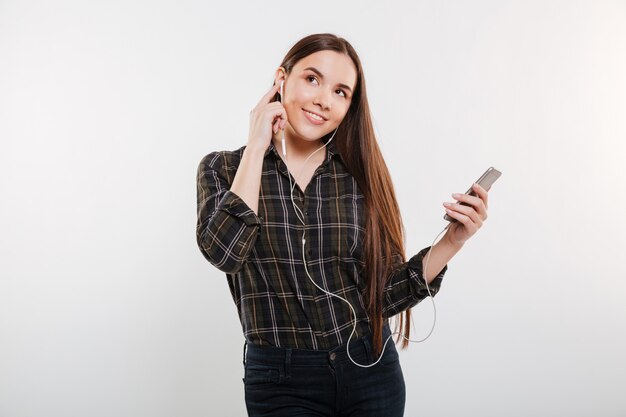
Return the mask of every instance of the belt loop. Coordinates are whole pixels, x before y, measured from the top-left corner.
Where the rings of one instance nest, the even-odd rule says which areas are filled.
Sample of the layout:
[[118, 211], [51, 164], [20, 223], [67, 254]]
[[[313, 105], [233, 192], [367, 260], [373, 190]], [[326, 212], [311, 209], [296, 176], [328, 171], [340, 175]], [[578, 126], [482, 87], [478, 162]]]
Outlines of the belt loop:
[[366, 336], [362, 339], [365, 348], [366, 356], [369, 364], [370, 363], [374, 361], [372, 350], [370, 342], [370, 336]]
[[247, 340], [244, 341], [243, 350], [243, 364], [245, 368], [246, 360], [247, 342]]
[[292, 349], [290, 348], [286, 348], [285, 363], [285, 378], [289, 380], [291, 376], [290, 372], [291, 364], [291, 359]]

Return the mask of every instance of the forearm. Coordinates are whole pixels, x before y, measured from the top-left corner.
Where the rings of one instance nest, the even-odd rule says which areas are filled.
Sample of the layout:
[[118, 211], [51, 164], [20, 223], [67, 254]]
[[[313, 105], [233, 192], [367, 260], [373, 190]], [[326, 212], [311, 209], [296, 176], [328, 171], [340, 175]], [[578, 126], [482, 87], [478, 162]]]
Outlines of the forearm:
[[[424, 276], [430, 284], [434, 278], [438, 275], [445, 266], [463, 246], [463, 244], [456, 244], [451, 241], [447, 232], [446, 233], [443, 238], [433, 246], [425, 255], [422, 261]], [[425, 269], [426, 265], [428, 269]]]
[[258, 205], [264, 153], [264, 151], [246, 147], [232, 184], [230, 191], [236, 194], [258, 215]]

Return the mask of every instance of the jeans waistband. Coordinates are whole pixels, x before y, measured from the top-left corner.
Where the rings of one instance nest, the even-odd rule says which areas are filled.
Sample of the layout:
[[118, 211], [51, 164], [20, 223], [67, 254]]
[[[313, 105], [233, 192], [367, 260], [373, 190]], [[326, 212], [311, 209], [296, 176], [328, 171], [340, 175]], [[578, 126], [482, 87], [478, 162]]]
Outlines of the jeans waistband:
[[[246, 362], [269, 364], [285, 364], [286, 367], [292, 364], [296, 364], [300, 366], [314, 366], [325, 365], [332, 363], [350, 362], [351, 358], [358, 363], [365, 365], [373, 362], [379, 358], [375, 357], [374, 358], [371, 335], [367, 335], [360, 338], [351, 340], [349, 347], [350, 357], [349, 356], [346, 348], [347, 344], [341, 345], [329, 350], [314, 350], [282, 347], [264, 346], [258, 346], [248, 342], [244, 343], [244, 355], [243, 362], [245, 367]], [[382, 339], [383, 345], [391, 333], [388, 325], [383, 326], [383, 335]], [[395, 349], [394, 341], [390, 340], [385, 350], [391, 349]]]

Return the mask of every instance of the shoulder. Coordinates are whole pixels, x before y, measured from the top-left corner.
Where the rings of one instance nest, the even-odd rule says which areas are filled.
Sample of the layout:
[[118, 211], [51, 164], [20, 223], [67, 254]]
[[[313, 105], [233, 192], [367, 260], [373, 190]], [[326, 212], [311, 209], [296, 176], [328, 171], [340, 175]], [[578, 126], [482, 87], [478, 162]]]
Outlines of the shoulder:
[[215, 150], [203, 156], [199, 163], [198, 169], [199, 171], [212, 170], [216, 170], [223, 174], [228, 174], [229, 171], [237, 169], [241, 160], [244, 151], [246, 146], [245, 145], [235, 150]]

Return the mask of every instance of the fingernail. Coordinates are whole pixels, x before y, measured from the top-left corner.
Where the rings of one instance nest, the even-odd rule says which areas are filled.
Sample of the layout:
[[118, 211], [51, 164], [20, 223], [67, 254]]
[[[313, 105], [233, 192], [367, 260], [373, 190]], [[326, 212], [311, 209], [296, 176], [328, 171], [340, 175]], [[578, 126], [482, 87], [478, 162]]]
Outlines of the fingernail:
[[453, 192], [452, 197], [457, 198], [461, 195], [458, 193], [454, 193]]

